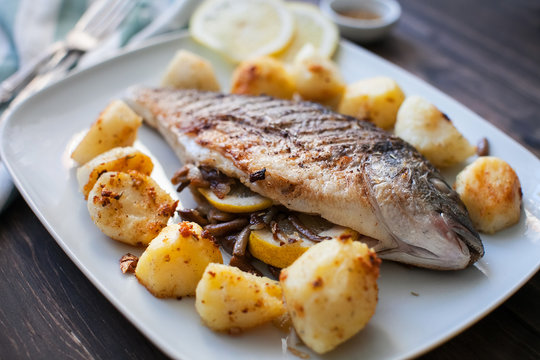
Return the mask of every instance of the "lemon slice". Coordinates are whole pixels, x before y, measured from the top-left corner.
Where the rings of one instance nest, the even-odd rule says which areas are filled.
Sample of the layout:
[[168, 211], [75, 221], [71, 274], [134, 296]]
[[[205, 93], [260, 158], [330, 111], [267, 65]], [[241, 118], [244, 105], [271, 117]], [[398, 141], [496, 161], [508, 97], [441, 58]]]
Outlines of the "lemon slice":
[[291, 264], [311, 246], [315, 244], [313, 241], [299, 241], [294, 243], [286, 244], [280, 246], [280, 242], [275, 240], [271, 231], [264, 229], [266, 230], [255, 230], [251, 232], [249, 242], [248, 244], [251, 255], [265, 263], [279, 268], [283, 268], [287, 267]]
[[273, 54], [285, 48], [291, 40], [294, 30], [294, 18], [281, 0], [207, 0], [196, 10], [191, 19], [190, 26], [191, 35], [199, 42], [221, 53], [232, 61], [237, 62], [253, 57]]
[[[279, 222], [280, 228], [286, 238], [292, 238], [296, 240], [295, 242], [283, 243], [276, 239], [271, 231], [266, 229], [252, 231], [250, 237], [248, 245], [250, 253], [256, 258], [267, 264], [280, 268], [284, 268], [290, 265], [301, 255], [316, 243], [306, 238], [297, 232], [295, 228], [283, 222]], [[331, 224], [318, 217], [302, 214], [297, 215], [302, 221], [304, 225], [322, 237], [338, 238], [344, 236], [355, 240], [359, 238], [359, 234], [354, 230], [340, 226]]]
[[298, 53], [306, 44], [311, 43], [316, 49], [320, 55], [330, 58], [333, 54], [337, 46], [339, 39], [339, 33], [335, 24], [322, 13], [317, 6], [304, 3], [290, 3], [286, 6], [294, 16], [295, 22], [295, 30], [290, 44], [281, 52], [277, 55], [281, 60], [289, 63], [293, 61]]
[[270, 207], [273, 203], [271, 199], [262, 196], [253, 192], [248, 188], [242, 185], [234, 187], [222, 200], [216, 196], [212, 190], [207, 188], [198, 188], [198, 190], [206, 199], [210, 204], [219, 210], [231, 213], [245, 213], [257, 211]]

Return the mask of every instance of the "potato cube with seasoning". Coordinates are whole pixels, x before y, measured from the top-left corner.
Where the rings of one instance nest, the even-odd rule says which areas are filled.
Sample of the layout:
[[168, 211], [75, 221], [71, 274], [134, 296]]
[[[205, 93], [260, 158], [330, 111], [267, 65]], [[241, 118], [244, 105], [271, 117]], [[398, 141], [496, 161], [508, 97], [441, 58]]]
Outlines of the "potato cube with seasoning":
[[201, 228], [198, 224], [191, 222], [182, 222], [170, 225], [163, 229], [159, 235], [151, 241], [149, 245], [138, 261], [135, 274], [139, 282], [143, 285], [155, 296], [161, 298], [188, 296], [194, 295], [197, 285], [209, 263], [222, 263], [223, 259], [218, 247], [211, 237], [204, 236]]
[[296, 57], [292, 66], [291, 74], [295, 83], [297, 92], [303, 100], [316, 102], [329, 107], [335, 109], [339, 103], [345, 89], [345, 84], [338, 67], [336, 63], [318, 53], [312, 44], [307, 44], [301, 50]]
[[149, 157], [133, 147], [118, 147], [99, 155], [82, 166], [77, 171], [77, 178], [80, 190], [87, 200], [88, 194], [93, 187], [99, 176], [106, 172], [113, 171], [124, 171], [133, 170], [141, 173], [145, 175], [150, 175], [153, 169], [153, 165], [152, 161]]
[[393, 79], [381, 76], [361, 80], [351, 84], [347, 85], [338, 110], [341, 113], [372, 122], [377, 126], [387, 130], [392, 128], [395, 124], [398, 111], [405, 98], [405, 96], [399, 85]]
[[88, 195], [87, 207], [94, 223], [104, 234], [115, 240], [135, 246], [146, 246], [166, 226], [168, 221], [174, 214], [178, 201], [173, 200], [169, 194], [159, 187], [157, 183], [148, 176], [131, 170], [127, 172], [107, 172], [101, 175]]
[[210, 62], [203, 58], [191, 52], [184, 50], [179, 50], [169, 64], [163, 77], [161, 85], [165, 87], [170, 87], [178, 89], [193, 89], [209, 91], [219, 91], [220, 87], [215, 75], [213, 68]]
[[232, 77], [231, 93], [235, 94], [254, 95], [266, 95], [284, 99], [291, 99], [294, 93], [295, 88], [293, 80], [282, 62], [273, 58], [265, 56], [244, 61], [239, 64], [234, 71]]
[[208, 265], [201, 280], [197, 286], [196, 295], [196, 309], [205, 324], [210, 328], [217, 331], [228, 331], [232, 332], [256, 326], [272, 320], [284, 314], [285, 310], [282, 299], [282, 291], [278, 282], [265, 277], [260, 277], [243, 271], [235, 267], [213, 263]]
[[397, 119], [395, 126], [395, 134], [412, 145], [431, 162], [437, 167], [442, 168], [455, 165], [463, 161], [475, 153], [475, 149], [457, 129], [447, 116], [427, 100], [419, 96], [409, 96], [403, 103], [398, 112]]
[[84, 164], [98, 155], [117, 147], [132, 146], [137, 136], [137, 132], [142, 123], [142, 118], [133, 111], [130, 107], [120, 100], [115, 100], [108, 105], [101, 113], [96, 121], [92, 125], [84, 137], [70, 156], [80, 164]]
[[494, 157], [480, 157], [458, 174], [454, 187], [468, 210], [473, 224], [478, 231], [489, 233], [493, 233], [517, 223], [520, 219], [522, 195], [520, 182], [518, 176], [508, 163], [501, 159]]
[[281, 271], [280, 278], [287, 310], [291, 317], [295, 330], [308, 347], [321, 354], [328, 352], [354, 335], [363, 328], [374, 314], [378, 298], [377, 280], [379, 273], [380, 262], [375, 253], [364, 244], [350, 239], [325, 240], [311, 247], [290, 266]]

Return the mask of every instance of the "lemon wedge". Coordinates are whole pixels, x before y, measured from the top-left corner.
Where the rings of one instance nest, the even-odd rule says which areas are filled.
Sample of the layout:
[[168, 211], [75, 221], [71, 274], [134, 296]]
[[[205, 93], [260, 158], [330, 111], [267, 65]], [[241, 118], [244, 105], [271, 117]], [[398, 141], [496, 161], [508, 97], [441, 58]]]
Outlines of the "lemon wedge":
[[253, 57], [274, 54], [285, 48], [291, 40], [294, 30], [294, 19], [283, 2], [279, 0], [207, 0], [196, 10], [191, 19], [190, 26], [190, 31], [193, 38], [205, 45], [221, 53], [232, 61], [237, 62]]
[[307, 44], [311, 43], [316, 49], [320, 55], [330, 58], [333, 54], [337, 46], [339, 39], [339, 33], [335, 24], [322, 13], [317, 6], [310, 4], [293, 2], [287, 4], [287, 7], [294, 17], [295, 23], [295, 29], [292, 40], [286, 48], [276, 56], [284, 62], [291, 63], [302, 48]]
[[273, 204], [272, 200], [253, 192], [248, 188], [242, 185], [236, 186], [221, 200], [211, 189], [205, 188], [198, 188], [198, 190], [206, 199], [210, 204], [219, 210], [231, 213], [245, 213], [257, 211], [265, 209], [269, 207]]
[[[284, 243], [278, 240], [270, 230], [266, 229], [252, 231], [250, 237], [248, 245], [251, 255], [265, 263], [280, 268], [284, 268], [289, 266], [300, 256], [312, 246], [317, 243], [306, 238], [297, 232], [293, 227], [282, 222], [279, 222], [281, 231], [286, 238], [292, 238], [297, 241]], [[323, 220], [324, 224], [313, 224], [321, 218], [300, 214], [299, 217], [305, 225], [315, 233], [322, 237], [336, 238], [345, 237], [355, 240], [359, 239], [359, 234], [354, 230], [340, 226], [331, 224]], [[315, 221], [304, 221], [308, 218], [312, 218]]]

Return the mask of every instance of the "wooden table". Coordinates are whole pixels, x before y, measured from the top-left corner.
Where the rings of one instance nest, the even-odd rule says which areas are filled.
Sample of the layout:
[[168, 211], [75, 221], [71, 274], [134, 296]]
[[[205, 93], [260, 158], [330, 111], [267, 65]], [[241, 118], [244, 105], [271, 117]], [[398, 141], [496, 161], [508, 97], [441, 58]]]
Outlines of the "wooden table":
[[[461, 102], [540, 156], [540, 2], [533, 0], [506, 1], [500, 0], [430, 0], [408, 0], [402, 2], [403, 16], [392, 36], [383, 42], [366, 47], [372, 51], [422, 78]], [[34, 215], [23, 199], [18, 197], [0, 218], [0, 359], [117, 358], [154, 359], [166, 357], [143, 336], [104, 298], [67, 257]], [[540, 274], [536, 274], [527, 284], [500, 307], [466, 331], [421, 358], [428, 359], [540, 359]]]

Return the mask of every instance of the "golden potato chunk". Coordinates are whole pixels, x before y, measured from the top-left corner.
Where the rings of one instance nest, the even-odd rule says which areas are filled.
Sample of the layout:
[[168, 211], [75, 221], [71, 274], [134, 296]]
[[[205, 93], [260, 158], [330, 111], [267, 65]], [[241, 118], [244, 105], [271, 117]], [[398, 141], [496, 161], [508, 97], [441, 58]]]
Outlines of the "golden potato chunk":
[[179, 50], [169, 64], [162, 79], [161, 85], [165, 87], [170, 87], [178, 89], [194, 89], [210, 91], [219, 91], [220, 87], [215, 75], [213, 68], [210, 62], [203, 58], [195, 54], [185, 50]]
[[395, 126], [395, 134], [412, 145], [423, 155], [437, 167], [441, 168], [455, 165], [463, 161], [475, 153], [475, 147], [471, 145], [455, 127], [447, 116], [429, 102], [423, 98], [418, 96], [410, 96], [404, 101], [398, 112], [397, 119]]
[[198, 224], [190, 222], [183, 222], [167, 226], [151, 242], [139, 259], [135, 272], [138, 281], [144, 286], [155, 296], [161, 298], [187, 296], [195, 295], [196, 287], [209, 263], [223, 263], [222, 256], [218, 246], [210, 238], [202, 236], [202, 229]]
[[261, 57], [241, 62], [233, 72], [232, 79], [231, 93], [237, 94], [254, 95], [267, 95], [284, 99], [291, 99], [294, 93], [294, 84], [283, 63], [271, 57]]
[[213, 263], [208, 265], [201, 280], [197, 286], [196, 295], [196, 309], [205, 324], [210, 328], [217, 331], [233, 331], [253, 327], [267, 322], [284, 314], [285, 310], [282, 299], [282, 291], [278, 282], [265, 277], [259, 277], [243, 271], [235, 267]]
[[99, 155], [82, 166], [77, 171], [77, 178], [80, 190], [84, 195], [87, 200], [88, 194], [93, 187], [99, 176], [106, 172], [113, 171], [125, 172], [129, 170], [133, 170], [141, 173], [145, 175], [150, 175], [153, 169], [153, 165], [152, 161], [149, 157], [133, 147], [122, 147], [116, 148]]
[[478, 231], [489, 233], [493, 233], [517, 223], [520, 219], [522, 194], [519, 178], [510, 165], [501, 159], [494, 157], [480, 157], [458, 174], [454, 187], [468, 210], [473, 224]]
[[374, 314], [378, 298], [377, 280], [379, 273], [380, 260], [365, 244], [349, 239], [342, 240], [338, 239], [324, 241], [311, 247], [290, 266], [281, 271], [280, 279], [287, 309], [292, 318], [292, 322], [298, 334], [308, 347], [321, 354], [328, 352], [354, 335], [363, 328]]
[[305, 45], [294, 60], [291, 73], [296, 86], [297, 93], [305, 100], [319, 103], [332, 108], [336, 108], [345, 89], [345, 85], [338, 67], [333, 61], [318, 54], [312, 44]]
[[124, 172], [108, 172], [101, 175], [88, 195], [87, 207], [93, 221], [103, 233], [115, 240], [136, 246], [147, 245], [167, 224], [169, 218], [173, 216], [178, 202], [174, 200], [150, 177], [135, 171]]
[[98, 155], [116, 147], [132, 146], [136, 138], [138, 129], [142, 123], [142, 118], [139, 116], [127, 105], [123, 101], [115, 100], [108, 105], [99, 116], [97, 120], [90, 128], [84, 137], [70, 156], [80, 164], [84, 164]]
[[393, 79], [386, 77], [375, 77], [358, 81], [347, 86], [339, 106], [338, 112], [361, 119], [367, 120], [384, 129], [391, 129], [395, 124], [398, 111], [405, 98], [405, 96], [399, 85]]

